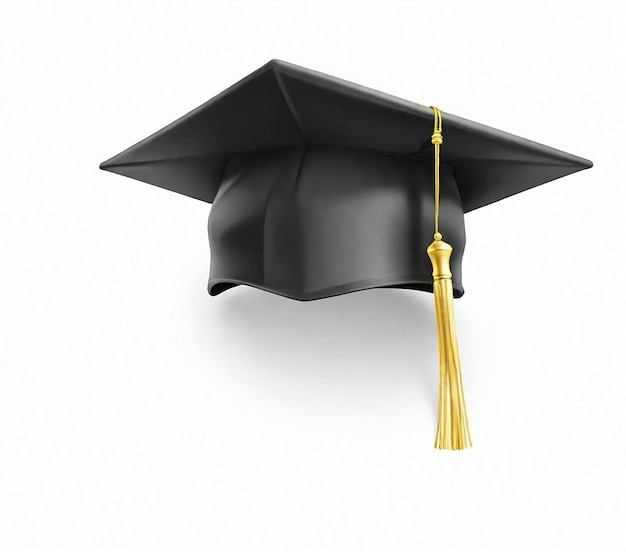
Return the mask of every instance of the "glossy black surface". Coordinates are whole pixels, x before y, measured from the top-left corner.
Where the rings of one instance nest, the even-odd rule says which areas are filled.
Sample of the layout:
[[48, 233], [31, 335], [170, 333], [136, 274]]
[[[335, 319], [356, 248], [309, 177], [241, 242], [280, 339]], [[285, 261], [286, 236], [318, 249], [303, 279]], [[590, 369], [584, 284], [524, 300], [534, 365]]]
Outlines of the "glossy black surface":
[[[432, 160], [432, 147], [429, 140], [433, 125], [433, 111], [429, 108], [317, 72], [280, 61], [273, 60], [201, 106], [149, 137], [102, 164], [102, 168], [212, 203], [221, 183], [221, 178], [229, 158], [242, 153], [284, 147], [310, 145], [363, 149], [414, 157], [428, 161]], [[441, 160], [453, 168], [465, 213], [552, 180], [591, 166], [591, 161], [443, 112], [443, 132], [445, 140]]]
[[[211, 250], [210, 294], [215, 295], [236, 284], [243, 283], [296, 299], [309, 300], [374, 287], [402, 287], [432, 291], [432, 267], [425, 250], [432, 240], [434, 221], [432, 164], [392, 155], [338, 148], [300, 147], [241, 155], [230, 160], [209, 217], [209, 235]], [[452, 263], [455, 296], [462, 296], [461, 263], [465, 242], [464, 219], [460, 199], [451, 168], [441, 167], [441, 230], [454, 248]]]
[[[433, 127], [432, 109], [323, 74], [279, 61], [272, 61], [206, 103], [142, 141], [101, 164], [101, 168], [214, 204], [209, 219], [209, 236], [212, 252], [209, 291], [213, 296], [237, 284], [246, 284], [297, 299], [314, 299], [374, 287], [404, 287], [432, 291], [431, 265], [425, 251], [433, 236], [433, 150], [430, 140]], [[452, 265], [455, 297], [462, 295], [461, 262], [465, 242], [464, 213], [593, 165], [588, 160], [443, 112], [442, 183], [442, 209], [440, 223], [444, 238], [454, 246]]]

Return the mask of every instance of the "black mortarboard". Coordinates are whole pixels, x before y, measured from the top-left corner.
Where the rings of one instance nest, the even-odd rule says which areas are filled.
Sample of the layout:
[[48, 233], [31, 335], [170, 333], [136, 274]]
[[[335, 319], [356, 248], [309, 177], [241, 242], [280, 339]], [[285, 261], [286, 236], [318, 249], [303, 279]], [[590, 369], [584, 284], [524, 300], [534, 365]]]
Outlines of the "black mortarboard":
[[[299, 300], [317, 299], [367, 288], [394, 287], [433, 290], [433, 267], [425, 252], [432, 240], [434, 223], [433, 172], [440, 174], [440, 228], [455, 252], [450, 262], [454, 279], [450, 292], [462, 296], [461, 263], [465, 240], [463, 214], [547, 182], [592, 166], [590, 161], [444, 112], [445, 146], [441, 147], [441, 169], [435, 170], [431, 140], [437, 151], [437, 108], [433, 135], [433, 109], [275, 59], [175, 122], [103, 163], [101, 168], [214, 204], [209, 219], [211, 258], [209, 292], [214, 295], [242, 283]], [[440, 397], [440, 420], [447, 403]], [[446, 448], [462, 448], [453, 438]]]

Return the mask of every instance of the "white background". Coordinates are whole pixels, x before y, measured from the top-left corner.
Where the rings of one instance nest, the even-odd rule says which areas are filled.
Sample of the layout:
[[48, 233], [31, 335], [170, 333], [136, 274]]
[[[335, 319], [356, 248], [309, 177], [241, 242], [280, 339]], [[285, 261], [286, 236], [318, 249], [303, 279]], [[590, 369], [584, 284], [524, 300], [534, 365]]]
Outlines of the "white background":
[[[0, 0], [0, 227], [0, 551], [277, 551], [625, 550], [626, 297], [624, 157], [626, 36], [622, 2], [346, 2], [312, 3], [152, 1], [39, 2]], [[97, 169], [98, 164], [213, 96], [272, 58], [281, 58], [499, 128], [593, 160], [596, 167], [468, 214], [463, 297], [456, 305], [466, 390], [475, 447], [460, 454], [433, 450], [438, 375], [432, 295], [402, 290], [375, 290], [304, 304], [242, 286], [214, 299], [206, 294], [209, 254], [206, 230], [209, 205]]]

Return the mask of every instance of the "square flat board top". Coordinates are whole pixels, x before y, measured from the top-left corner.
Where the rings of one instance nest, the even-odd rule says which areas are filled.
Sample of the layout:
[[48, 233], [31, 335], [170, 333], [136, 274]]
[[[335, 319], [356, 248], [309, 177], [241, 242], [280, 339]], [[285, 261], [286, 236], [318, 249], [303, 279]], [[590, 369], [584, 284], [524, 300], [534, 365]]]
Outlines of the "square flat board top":
[[[430, 138], [433, 128], [433, 112], [430, 108], [337, 78], [278, 60], [272, 60], [215, 97], [157, 132], [101, 164], [101, 168], [211, 203], [219, 188], [229, 158], [240, 154], [280, 148], [319, 146], [373, 151], [431, 161], [433, 156]], [[465, 213], [550, 181], [592, 166], [589, 160], [444, 112], [442, 114], [444, 143], [442, 147], [442, 163], [453, 169]]]

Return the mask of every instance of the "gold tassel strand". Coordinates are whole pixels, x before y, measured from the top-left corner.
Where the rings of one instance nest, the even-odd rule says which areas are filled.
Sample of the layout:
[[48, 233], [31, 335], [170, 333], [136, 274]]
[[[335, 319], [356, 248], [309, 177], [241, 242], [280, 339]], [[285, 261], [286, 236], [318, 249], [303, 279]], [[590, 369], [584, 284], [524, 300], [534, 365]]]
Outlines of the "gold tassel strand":
[[453, 250], [452, 246], [444, 241], [439, 229], [440, 161], [440, 149], [443, 142], [441, 113], [439, 109], [431, 106], [434, 111], [434, 130], [430, 141], [434, 144], [435, 162], [435, 227], [434, 240], [426, 250], [433, 267], [433, 282], [439, 353], [440, 374], [438, 420], [435, 447], [439, 449], [460, 450], [472, 445], [464, 394], [454, 315], [452, 277], [450, 266], [450, 260]]

